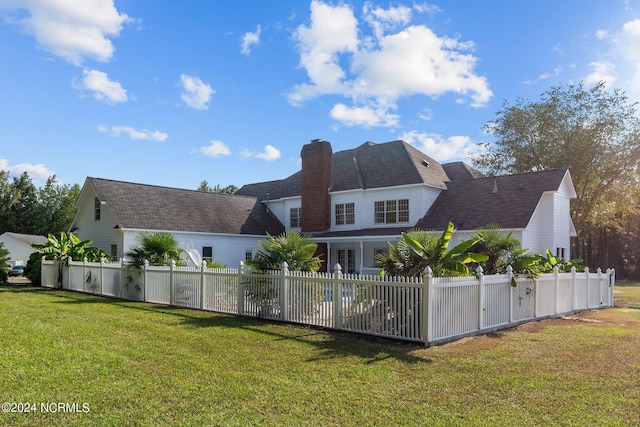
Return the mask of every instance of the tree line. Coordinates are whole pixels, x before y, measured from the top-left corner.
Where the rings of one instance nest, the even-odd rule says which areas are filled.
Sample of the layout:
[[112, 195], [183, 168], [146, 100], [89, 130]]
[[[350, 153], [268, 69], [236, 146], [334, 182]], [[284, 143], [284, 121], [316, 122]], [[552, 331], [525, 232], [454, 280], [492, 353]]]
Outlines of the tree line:
[[68, 231], [73, 221], [76, 210], [75, 204], [81, 189], [78, 184], [70, 185], [62, 185], [58, 183], [55, 175], [49, 177], [43, 187], [37, 188], [33, 183], [27, 172], [22, 173], [19, 177], [10, 178], [8, 172], [0, 170], [0, 234], [7, 232], [40, 235], [57, 234]]
[[491, 174], [513, 174], [552, 169], [568, 168], [578, 197], [571, 202], [571, 212], [577, 235], [572, 244], [572, 256], [580, 258], [591, 268], [615, 268], [619, 277], [640, 277], [640, 125], [636, 102], [631, 102], [623, 91], [616, 89], [608, 90], [602, 82], [588, 89], [583, 83], [555, 86], [543, 93], [538, 101], [517, 99], [514, 105], [505, 102], [495, 119], [486, 124], [485, 131], [496, 138], [494, 142], [484, 144], [485, 151], [474, 159], [474, 166]]

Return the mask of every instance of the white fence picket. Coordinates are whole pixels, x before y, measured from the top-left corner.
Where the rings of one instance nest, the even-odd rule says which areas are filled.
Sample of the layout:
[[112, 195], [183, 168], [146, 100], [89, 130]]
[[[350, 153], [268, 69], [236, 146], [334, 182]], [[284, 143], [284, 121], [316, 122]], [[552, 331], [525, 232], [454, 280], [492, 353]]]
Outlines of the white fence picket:
[[[521, 322], [588, 309], [612, 306], [616, 271], [580, 272], [543, 274], [536, 278], [515, 277], [512, 288], [511, 274], [486, 276], [480, 271], [473, 277], [434, 278], [428, 273], [419, 278], [372, 276], [342, 274], [340, 266], [332, 273], [291, 272], [284, 266], [283, 270], [263, 274], [247, 272], [242, 264], [238, 269], [220, 269], [147, 266], [139, 270], [121, 263], [95, 263], [71, 261], [63, 270], [63, 288], [78, 291], [132, 300], [156, 303], [312, 325], [429, 344], [447, 341], [471, 334], [508, 327]], [[53, 261], [42, 260], [42, 285], [55, 288], [58, 280], [57, 264]]]

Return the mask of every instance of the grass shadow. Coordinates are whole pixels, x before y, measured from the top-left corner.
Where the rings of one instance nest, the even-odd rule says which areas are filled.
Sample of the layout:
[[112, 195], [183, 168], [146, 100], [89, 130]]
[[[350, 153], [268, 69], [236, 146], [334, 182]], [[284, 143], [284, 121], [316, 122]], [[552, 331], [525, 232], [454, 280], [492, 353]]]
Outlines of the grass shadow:
[[413, 351], [426, 348], [422, 344], [329, 329], [314, 326], [295, 324], [253, 317], [249, 317], [152, 303], [118, 299], [113, 297], [89, 294], [73, 291], [36, 287], [1, 286], [0, 290], [6, 289], [12, 292], [46, 293], [59, 299], [56, 303], [68, 305], [100, 304], [148, 313], [167, 315], [177, 317], [181, 325], [196, 328], [233, 328], [263, 335], [268, 339], [293, 341], [316, 347], [319, 351], [317, 355], [307, 360], [311, 362], [326, 359], [350, 357], [354, 356], [364, 360], [370, 365], [387, 359], [395, 359], [408, 363], [430, 363], [430, 360], [412, 355]]

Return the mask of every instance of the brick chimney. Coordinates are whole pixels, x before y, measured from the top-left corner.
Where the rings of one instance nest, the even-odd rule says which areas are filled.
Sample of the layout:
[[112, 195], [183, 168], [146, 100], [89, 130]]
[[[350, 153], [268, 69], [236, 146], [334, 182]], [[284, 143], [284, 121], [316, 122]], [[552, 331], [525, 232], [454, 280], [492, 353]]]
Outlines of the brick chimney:
[[302, 199], [302, 211], [301, 232], [306, 233], [317, 232], [329, 230], [331, 225], [331, 202], [329, 192], [331, 184], [332, 152], [331, 143], [319, 139], [315, 139], [303, 146], [301, 154], [302, 162], [302, 177], [301, 181]]

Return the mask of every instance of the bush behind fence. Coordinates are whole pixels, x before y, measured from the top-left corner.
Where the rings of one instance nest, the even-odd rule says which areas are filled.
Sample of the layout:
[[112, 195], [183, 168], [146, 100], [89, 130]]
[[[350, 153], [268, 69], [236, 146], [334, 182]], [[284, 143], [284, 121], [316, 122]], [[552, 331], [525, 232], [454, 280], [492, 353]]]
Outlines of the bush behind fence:
[[[71, 261], [63, 270], [63, 289], [136, 301], [164, 304], [196, 309], [303, 324], [430, 344], [448, 341], [467, 335], [510, 327], [521, 322], [586, 310], [613, 306], [614, 270], [559, 273], [544, 274], [535, 279], [517, 277], [513, 288], [511, 269], [505, 275], [484, 275], [481, 269], [472, 277], [440, 278], [432, 277], [430, 269], [420, 278], [387, 277], [342, 274], [340, 266], [336, 265], [333, 273], [292, 272], [284, 265], [282, 270], [265, 273], [249, 272], [242, 263], [237, 269], [216, 269], [171, 266], [167, 267], [145, 265], [141, 270], [122, 263], [96, 263]], [[56, 287], [58, 267], [54, 261], [42, 260], [42, 284], [46, 287]]]

